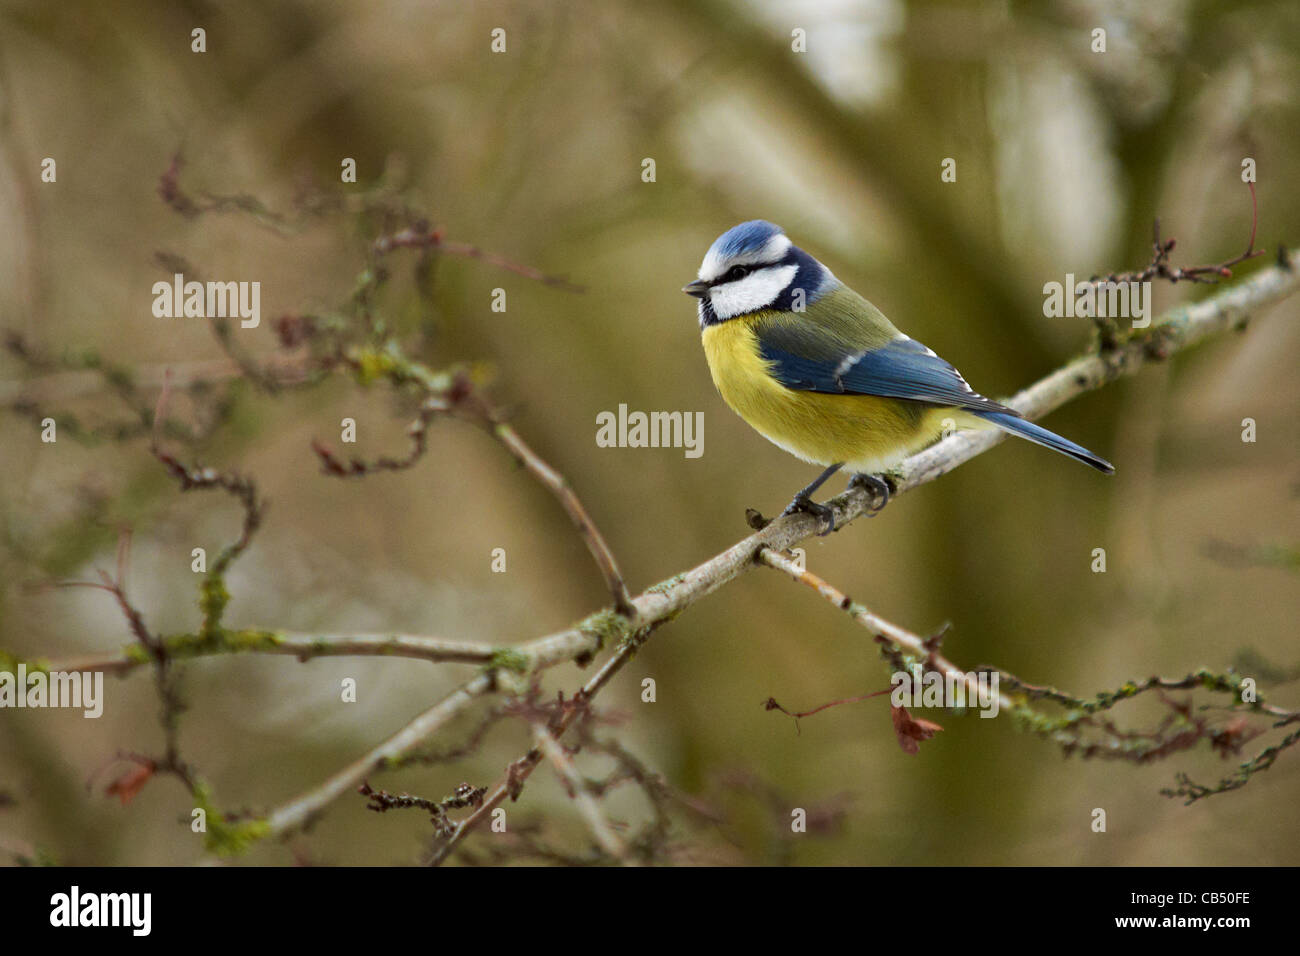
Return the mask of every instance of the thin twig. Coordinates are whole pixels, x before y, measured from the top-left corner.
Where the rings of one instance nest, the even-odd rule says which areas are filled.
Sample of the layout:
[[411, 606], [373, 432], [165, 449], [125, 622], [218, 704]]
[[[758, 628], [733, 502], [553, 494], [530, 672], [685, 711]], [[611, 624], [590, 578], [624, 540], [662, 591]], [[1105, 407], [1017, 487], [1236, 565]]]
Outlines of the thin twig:
[[1252, 223], [1248, 243], [1245, 252], [1216, 264], [1185, 267], [1171, 267], [1168, 259], [1176, 245], [1176, 239], [1162, 240], [1160, 236], [1160, 222], [1158, 218], [1153, 223], [1153, 256], [1149, 265], [1141, 270], [1091, 277], [1088, 284], [1143, 282], [1158, 278], [1175, 284], [1180, 281], [1188, 281], [1198, 283], [1216, 283], [1219, 279], [1232, 277], [1232, 267], [1248, 260], [1264, 254], [1265, 250], [1255, 248], [1258, 218], [1257, 200], [1254, 183], [1248, 183], [1252, 201]]
[[431, 249], [458, 256], [480, 260], [538, 282], [572, 292], [584, 292], [585, 288], [563, 277], [551, 275], [472, 245], [446, 240], [440, 229], [407, 228], [396, 233], [379, 237], [372, 243], [371, 248], [376, 255], [385, 255], [397, 248]]
[[[535, 748], [510, 765], [503, 781], [495, 787], [479, 809], [459, 823], [452, 835], [434, 851], [431, 863], [436, 866], [447, 859], [459, 843], [491, 814], [506, 798], [517, 799], [525, 782], [540, 761], [542, 754]], [[656, 624], [643, 631], [628, 632], [619, 648], [573, 697], [568, 708], [564, 708], [551, 724], [550, 729], [557, 739], [563, 736], [575, 718], [626, 663], [633, 658]]]
[[629, 857], [627, 848], [611, 827], [600, 806], [588, 789], [586, 783], [574, 766], [567, 752], [543, 722], [537, 722], [533, 727], [535, 744], [551, 763], [587, 823], [598, 843], [608, 854], [626, 865], [634, 865], [636, 861]]
[[[498, 667], [480, 674], [451, 693], [359, 759], [334, 774], [323, 783], [272, 812], [267, 819], [269, 834], [279, 836], [296, 830], [308, 824], [331, 802], [359, 785], [372, 773], [403, 762], [437, 731], [469, 708], [475, 700], [496, 690], [498, 685]], [[592, 655], [600, 648], [603, 639], [594, 631], [578, 628], [512, 647], [505, 659], [516, 665], [512, 669], [533, 672]], [[479, 818], [500, 800], [501, 795], [496, 791], [470, 819]]]
[[[222, 631], [218, 639], [196, 632], [168, 636], [161, 639], [168, 655], [176, 659], [247, 653], [292, 656], [303, 662], [320, 657], [371, 656], [416, 659], [439, 663], [489, 664], [503, 655], [508, 656], [515, 650], [511, 647], [417, 635], [384, 633], [331, 634], [240, 629]], [[124, 675], [147, 663], [132, 647], [114, 652], [98, 653], [44, 663], [46, 670], [59, 672], [100, 671], [112, 675]], [[68, 582], [75, 585], [103, 587], [95, 582]]]
[[555, 496], [579, 532], [597, 565], [614, 600], [616, 609], [621, 613], [630, 616], [636, 613], [626, 583], [611, 550], [579, 499], [563, 476], [542, 459], [531, 449], [510, 425], [498, 422], [493, 429], [500, 442], [529, 472]]
[[630, 617], [636, 613], [626, 583], [612, 552], [601, 533], [564, 476], [540, 457], [505, 419], [502, 411], [490, 403], [462, 377], [453, 396], [457, 408], [468, 411], [480, 421], [521, 466], [552, 494], [561, 505], [580, 534], [597, 565], [614, 600], [615, 608], [620, 614]]
[[[86, 370], [50, 373], [25, 380], [0, 381], [0, 405], [9, 405], [20, 400], [35, 402], [66, 402], [101, 393], [106, 386], [103, 372]], [[168, 372], [172, 372], [176, 388], [185, 389], [226, 382], [241, 377], [244, 372], [237, 363], [227, 358], [142, 366], [132, 371], [132, 381], [137, 388], [160, 388]], [[284, 384], [300, 383], [306, 379], [307, 370], [302, 356], [270, 352], [257, 354], [255, 358], [259, 366], [273, 374]]]
[[[970, 700], [978, 699], [979, 689], [977, 674], [962, 671], [937, 651], [932, 640], [923, 638], [880, 617], [810, 571], [801, 568], [789, 557], [770, 548], [762, 548], [756, 560], [792, 577], [796, 581], [811, 588], [832, 605], [845, 612], [856, 622], [868, 630], [878, 642], [887, 643], [924, 661], [926, 667], [944, 674], [945, 680], [954, 679], [966, 685]], [[998, 697], [999, 708], [1015, 708], [1014, 702], [999, 692]]]

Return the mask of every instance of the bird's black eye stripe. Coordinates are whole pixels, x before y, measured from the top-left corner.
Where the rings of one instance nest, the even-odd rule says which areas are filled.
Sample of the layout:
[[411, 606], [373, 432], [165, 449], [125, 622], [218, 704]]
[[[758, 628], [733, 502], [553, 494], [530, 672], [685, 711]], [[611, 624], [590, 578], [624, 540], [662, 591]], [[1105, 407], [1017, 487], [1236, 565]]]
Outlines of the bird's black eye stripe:
[[723, 281], [728, 282], [734, 281], [742, 278], [746, 276], [752, 271], [751, 268], [743, 265], [737, 265], [730, 268], [723, 276]]

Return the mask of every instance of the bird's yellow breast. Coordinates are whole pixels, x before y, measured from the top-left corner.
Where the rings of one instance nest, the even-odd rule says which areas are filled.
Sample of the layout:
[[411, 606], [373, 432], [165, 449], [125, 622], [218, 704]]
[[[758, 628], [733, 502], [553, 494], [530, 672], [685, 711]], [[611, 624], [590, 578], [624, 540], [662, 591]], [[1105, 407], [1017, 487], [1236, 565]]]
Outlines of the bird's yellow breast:
[[803, 460], [827, 466], [843, 462], [852, 470], [873, 473], [888, 470], [904, 458], [942, 437], [945, 416], [951, 417], [954, 411], [903, 400], [852, 394], [827, 394], [789, 389], [772, 376], [770, 365], [760, 355], [755, 327], [768, 318], [763, 311], [707, 326], [702, 333], [703, 344], [714, 383], [726, 403], [748, 423], [775, 444]]

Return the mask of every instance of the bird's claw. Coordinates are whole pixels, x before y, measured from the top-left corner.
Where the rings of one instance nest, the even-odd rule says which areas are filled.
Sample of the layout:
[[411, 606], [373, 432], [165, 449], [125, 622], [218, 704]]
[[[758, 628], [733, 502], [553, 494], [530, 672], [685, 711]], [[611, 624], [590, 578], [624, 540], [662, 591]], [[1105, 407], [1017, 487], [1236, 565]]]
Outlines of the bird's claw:
[[881, 511], [888, 503], [896, 488], [888, 477], [863, 473], [855, 473], [849, 480], [849, 489], [860, 487], [864, 488], [872, 495], [872, 503], [867, 512], [868, 517], [873, 517]]
[[826, 536], [836, 529], [835, 513], [833, 507], [815, 502], [808, 496], [801, 494], [796, 496], [781, 514], [781, 516], [786, 516], [801, 512], [810, 514], [817, 518], [826, 522], [828, 527], [823, 531], [819, 532], [819, 536]]

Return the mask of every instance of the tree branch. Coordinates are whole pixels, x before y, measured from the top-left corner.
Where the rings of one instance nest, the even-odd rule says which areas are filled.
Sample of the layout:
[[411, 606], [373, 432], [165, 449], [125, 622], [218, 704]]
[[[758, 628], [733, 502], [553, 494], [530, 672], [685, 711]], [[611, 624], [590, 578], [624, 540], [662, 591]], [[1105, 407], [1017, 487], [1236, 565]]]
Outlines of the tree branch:
[[[778, 553], [820, 532], [821, 519], [803, 513], [777, 520], [700, 565], [655, 586], [632, 599], [630, 616], [600, 611], [573, 627], [538, 639], [518, 648], [530, 658], [529, 673], [570, 660], [586, 661], [612, 636], [623, 643], [575, 697], [588, 702], [634, 655], [653, 630], [755, 566], [764, 554]], [[1136, 372], [1148, 362], [1160, 360], [1230, 328], [1239, 326], [1252, 314], [1289, 296], [1300, 286], [1299, 257], [1281, 253], [1278, 264], [1200, 302], [1176, 308], [1148, 329], [1133, 331], [1112, 352], [1079, 357], [1014, 396], [1007, 404], [1034, 419], [1089, 391]], [[476, 677], [364, 757], [308, 793], [271, 814], [269, 832], [279, 836], [301, 825], [386, 762], [406, 755], [477, 698], [495, 689], [491, 673]], [[991, 431], [954, 435], [906, 460], [896, 493], [900, 494], [937, 478], [999, 443], [1003, 433]], [[514, 794], [541, 757], [536, 748], [512, 766], [506, 778], [435, 854], [434, 863], [444, 860], [458, 842], [508, 796]], [[828, 502], [834, 509], [839, 529], [868, 511], [873, 501], [866, 489], [852, 488]], [[924, 648], [922, 639], [871, 615], [872, 624], [895, 639]], [[562, 717], [551, 733], [560, 739], [572, 717]]]
[[[1120, 347], [1104, 356], [1084, 355], [1026, 389], [1006, 403], [1032, 418], [1047, 412], [1088, 391], [1135, 372], [1149, 361], [1161, 360], [1229, 328], [1243, 324], [1250, 315], [1294, 293], [1300, 283], [1295, 267], [1300, 258], [1281, 253], [1277, 265], [1199, 303], [1174, 309], [1147, 330], [1131, 333]], [[819, 532], [822, 520], [810, 515], [796, 514], [778, 520], [706, 562], [656, 585], [633, 599], [634, 615], [626, 620], [611, 616], [607, 622], [624, 638], [621, 646], [579, 693], [587, 701], [631, 659], [652, 630], [753, 567], [760, 554], [778, 553]], [[999, 443], [1001, 432], [981, 432], [970, 435], [958, 433], [907, 460], [897, 491], [901, 493], [938, 477]], [[496, 788], [478, 811], [460, 823], [453, 837], [436, 852], [433, 863], [442, 862], [462, 838], [508, 796], [514, 794], [537, 761], [534, 751], [512, 765], [506, 781]], [[851, 489], [827, 503], [835, 508], [838, 528], [869, 511], [873, 500], [865, 489]], [[883, 632], [911, 645], [924, 647], [924, 640], [875, 617], [871, 622]], [[579, 638], [585, 631], [581, 625], [550, 636]], [[554, 730], [561, 737], [563, 726]]]

